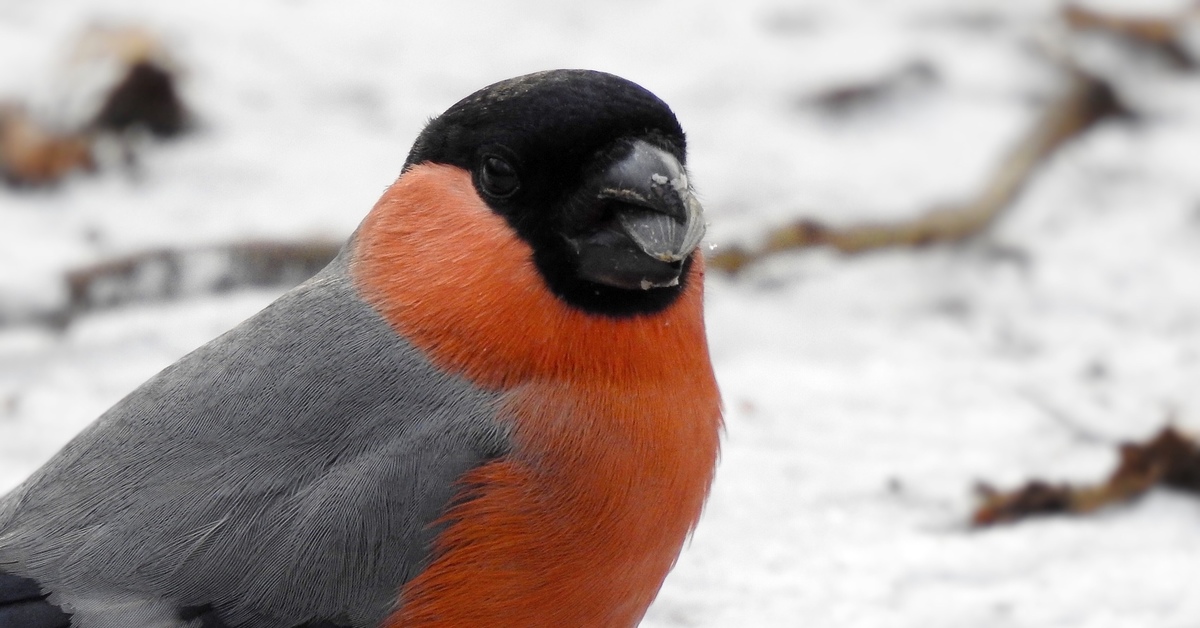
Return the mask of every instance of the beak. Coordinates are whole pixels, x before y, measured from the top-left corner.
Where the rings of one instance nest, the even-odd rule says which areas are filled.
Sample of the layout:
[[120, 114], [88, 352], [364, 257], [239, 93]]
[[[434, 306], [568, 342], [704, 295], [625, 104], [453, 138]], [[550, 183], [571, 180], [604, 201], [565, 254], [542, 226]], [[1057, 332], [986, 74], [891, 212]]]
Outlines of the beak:
[[620, 288], [645, 290], [678, 285], [684, 261], [697, 247], [705, 232], [702, 207], [692, 193], [683, 167], [673, 155], [644, 141], [637, 140], [628, 154], [584, 185], [584, 202], [597, 205], [604, 220], [598, 231], [568, 239], [578, 254], [580, 276], [591, 281]]

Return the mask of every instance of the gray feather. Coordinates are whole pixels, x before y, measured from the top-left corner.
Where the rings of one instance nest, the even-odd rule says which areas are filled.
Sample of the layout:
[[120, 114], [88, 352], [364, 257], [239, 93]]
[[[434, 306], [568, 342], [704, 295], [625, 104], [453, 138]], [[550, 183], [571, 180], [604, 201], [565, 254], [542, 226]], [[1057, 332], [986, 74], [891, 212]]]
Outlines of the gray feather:
[[506, 435], [494, 418], [495, 396], [436, 369], [358, 297], [350, 281], [345, 253], [330, 267], [241, 325], [165, 369], [103, 415], [22, 485], [0, 501], [0, 569], [37, 580], [81, 627], [116, 628], [188, 625], [177, 618], [179, 607], [211, 605], [228, 625], [287, 628], [316, 618], [366, 627], [377, 625], [394, 607], [399, 588], [427, 564], [436, 530], [432, 525], [454, 494], [461, 474], [506, 451]]

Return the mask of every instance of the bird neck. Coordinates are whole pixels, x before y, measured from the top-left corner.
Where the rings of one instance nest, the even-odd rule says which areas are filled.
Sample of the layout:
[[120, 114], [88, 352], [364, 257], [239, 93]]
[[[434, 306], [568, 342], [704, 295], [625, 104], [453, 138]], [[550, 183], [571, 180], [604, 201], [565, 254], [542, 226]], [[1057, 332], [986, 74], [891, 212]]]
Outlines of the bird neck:
[[708, 354], [702, 312], [702, 261], [698, 257], [683, 293], [670, 306], [654, 314], [614, 318], [578, 310], [554, 296], [535, 267], [530, 247], [476, 195], [469, 173], [451, 166], [419, 165], [408, 170], [385, 194], [357, 233], [351, 270], [361, 294], [389, 324], [440, 368], [497, 393], [497, 418], [509, 427], [513, 447], [509, 455], [472, 470], [458, 481], [465, 488], [443, 520], [449, 524], [437, 539], [434, 563], [403, 589], [401, 609], [384, 625], [405, 627], [514, 625], [633, 626], [649, 606], [699, 516], [712, 479], [718, 448], [720, 401]]
[[383, 196], [357, 232], [351, 271], [362, 295], [401, 335], [425, 352], [436, 365], [487, 389], [500, 390], [533, 380], [604, 382], [617, 385], [639, 381], [660, 382], [710, 369], [702, 312], [703, 263], [697, 255], [684, 295], [662, 312], [617, 318], [582, 311], [562, 301], [550, 291], [534, 265], [530, 246], [478, 197], [468, 172], [452, 166], [422, 163], [407, 170]]

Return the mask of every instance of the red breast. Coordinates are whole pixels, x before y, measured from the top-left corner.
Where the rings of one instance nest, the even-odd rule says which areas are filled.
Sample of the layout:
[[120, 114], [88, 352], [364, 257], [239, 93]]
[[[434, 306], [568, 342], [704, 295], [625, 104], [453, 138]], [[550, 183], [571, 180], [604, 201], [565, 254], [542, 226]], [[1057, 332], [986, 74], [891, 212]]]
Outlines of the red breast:
[[681, 297], [660, 313], [622, 317], [599, 316], [571, 307], [549, 291], [531, 260], [531, 247], [478, 196], [469, 173], [452, 165], [420, 164], [411, 168], [388, 190], [358, 232], [353, 273], [362, 294], [396, 330], [440, 368], [502, 395], [497, 414], [512, 429], [513, 452], [468, 473], [435, 548], [433, 563], [400, 592], [401, 605], [385, 626], [623, 626], [636, 624], [649, 606], [701, 511], [717, 459], [720, 405], [706, 345], [702, 307], [703, 263], [697, 255]]

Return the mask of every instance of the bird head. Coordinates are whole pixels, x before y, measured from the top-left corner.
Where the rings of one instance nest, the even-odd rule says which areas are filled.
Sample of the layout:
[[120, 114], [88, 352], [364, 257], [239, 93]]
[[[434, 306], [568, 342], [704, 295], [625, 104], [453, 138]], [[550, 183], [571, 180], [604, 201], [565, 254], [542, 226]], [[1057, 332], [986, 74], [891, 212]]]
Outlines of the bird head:
[[527, 75], [496, 83], [469, 95], [430, 122], [419, 136], [405, 164], [406, 171], [423, 164], [446, 164], [469, 171], [477, 195], [530, 246], [533, 262], [548, 288], [560, 299], [587, 312], [618, 317], [657, 312], [673, 303], [684, 289], [693, 255], [705, 231], [702, 209], [687, 179], [684, 133], [669, 107], [646, 89], [614, 75], [587, 70], [556, 70]]

